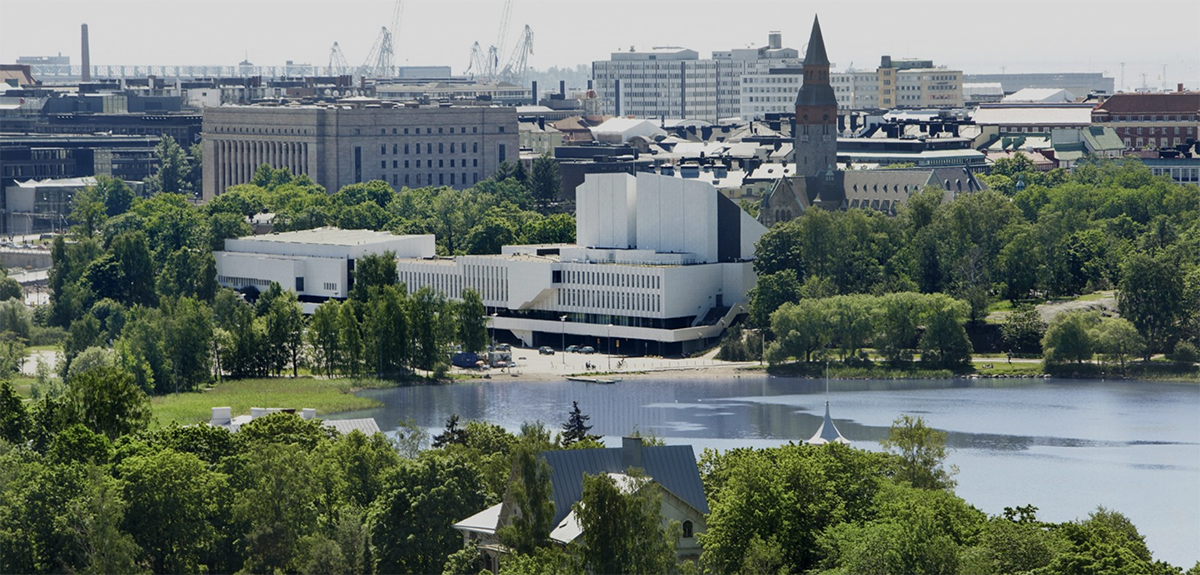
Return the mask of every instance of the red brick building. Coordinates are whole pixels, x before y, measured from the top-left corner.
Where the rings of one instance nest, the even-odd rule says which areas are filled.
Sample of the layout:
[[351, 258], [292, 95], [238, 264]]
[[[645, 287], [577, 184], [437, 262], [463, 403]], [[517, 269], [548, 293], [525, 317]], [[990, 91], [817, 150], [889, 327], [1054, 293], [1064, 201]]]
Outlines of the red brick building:
[[1200, 133], [1200, 92], [1184, 92], [1181, 84], [1179, 91], [1168, 93], [1118, 93], [1108, 98], [1092, 112], [1092, 124], [1113, 128], [1129, 150], [1158, 150], [1185, 146], [1194, 148]]

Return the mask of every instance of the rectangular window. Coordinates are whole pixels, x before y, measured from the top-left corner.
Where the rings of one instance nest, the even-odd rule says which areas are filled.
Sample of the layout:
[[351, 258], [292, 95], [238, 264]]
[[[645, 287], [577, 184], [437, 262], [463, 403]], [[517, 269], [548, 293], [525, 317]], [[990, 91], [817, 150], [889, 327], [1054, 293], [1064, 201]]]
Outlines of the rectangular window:
[[506, 161], [506, 144], [498, 144], [498, 161], [502, 163]]
[[432, 145], [431, 143], [427, 143], [426, 148], [427, 154], [432, 154]]
[[304, 287], [304, 277], [295, 277], [295, 292], [303, 292], [305, 288]]
[[474, 158], [472, 167], [478, 167], [478, 158]]
[[381, 155], [386, 155], [386, 145], [381, 145]]
[[361, 173], [362, 165], [362, 151], [360, 146], [354, 146], [354, 160], [355, 178], [355, 182], [358, 183], [362, 181]]
[[438, 177], [439, 183], [439, 185], [444, 185], [445, 183], [444, 178], [444, 174], [439, 174], [439, 179]]
[[387, 164], [386, 160], [381, 160], [381, 169], [386, 169], [386, 164]]
[[404, 145], [404, 154], [406, 155], [410, 153], [410, 151], [409, 144], [407, 143], [405, 144]]
[[444, 151], [444, 143], [440, 142], [439, 141], [438, 148], [438, 153], [443, 155]]
[[473, 142], [472, 147], [472, 153], [478, 153], [478, 142]]
[[456, 174], [452, 173], [450, 175], [450, 185], [455, 185], [455, 175]]

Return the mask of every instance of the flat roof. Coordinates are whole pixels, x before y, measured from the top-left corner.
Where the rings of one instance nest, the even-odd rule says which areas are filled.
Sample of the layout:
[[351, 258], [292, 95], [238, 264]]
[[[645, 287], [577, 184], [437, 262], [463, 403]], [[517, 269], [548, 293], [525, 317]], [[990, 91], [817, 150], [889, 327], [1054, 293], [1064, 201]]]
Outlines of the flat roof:
[[249, 241], [308, 244], [327, 245], [339, 245], [350, 246], [389, 242], [397, 239], [417, 236], [409, 235], [403, 236], [390, 233], [370, 230], [356, 230], [326, 227], [299, 231], [275, 233], [266, 235], [245, 237], [239, 239]]

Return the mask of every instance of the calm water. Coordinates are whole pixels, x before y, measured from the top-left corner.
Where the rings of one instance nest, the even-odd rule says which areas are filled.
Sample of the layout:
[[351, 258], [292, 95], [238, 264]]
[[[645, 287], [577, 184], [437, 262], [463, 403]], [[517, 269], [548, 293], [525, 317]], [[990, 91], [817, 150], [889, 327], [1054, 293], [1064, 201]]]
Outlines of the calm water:
[[[1040, 518], [1057, 522], [1085, 517], [1099, 505], [1123, 512], [1135, 522], [1157, 558], [1188, 568], [1200, 558], [1200, 385], [1135, 382], [1012, 380], [900, 381], [833, 381], [830, 389], [831, 412], [840, 431], [858, 447], [875, 450], [893, 420], [903, 413], [923, 416], [929, 425], [945, 431], [953, 451], [948, 461], [959, 467], [957, 494], [989, 514], [997, 514], [1006, 506], [1037, 505]], [[731, 379], [635, 379], [608, 386], [572, 382], [526, 383], [497, 379], [489, 383], [363, 391], [362, 395], [379, 399], [386, 405], [379, 409], [343, 414], [338, 417], [374, 416], [384, 430], [394, 430], [396, 421], [407, 417], [434, 431], [452, 414], [491, 422], [516, 431], [525, 420], [560, 425], [574, 399], [609, 443], [636, 428], [662, 437], [669, 443], [723, 449], [740, 446], [766, 447], [809, 438], [819, 426], [824, 407], [824, 382], [757, 376]]]

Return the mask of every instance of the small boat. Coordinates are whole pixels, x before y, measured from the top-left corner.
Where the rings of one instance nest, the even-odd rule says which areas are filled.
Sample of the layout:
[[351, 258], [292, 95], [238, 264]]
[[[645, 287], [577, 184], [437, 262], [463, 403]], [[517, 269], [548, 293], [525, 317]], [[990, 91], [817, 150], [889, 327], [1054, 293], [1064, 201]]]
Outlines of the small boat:
[[582, 382], [586, 383], [603, 384], [614, 384], [622, 380], [619, 379], [605, 379], [599, 378], [577, 377], [567, 377], [568, 381]]

